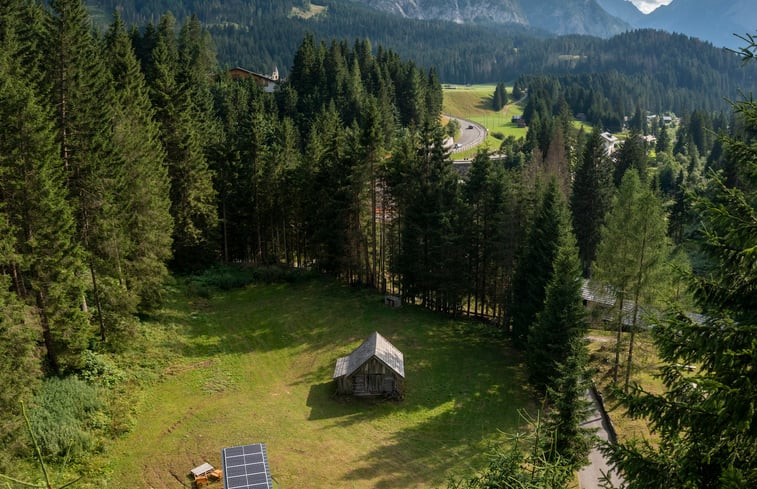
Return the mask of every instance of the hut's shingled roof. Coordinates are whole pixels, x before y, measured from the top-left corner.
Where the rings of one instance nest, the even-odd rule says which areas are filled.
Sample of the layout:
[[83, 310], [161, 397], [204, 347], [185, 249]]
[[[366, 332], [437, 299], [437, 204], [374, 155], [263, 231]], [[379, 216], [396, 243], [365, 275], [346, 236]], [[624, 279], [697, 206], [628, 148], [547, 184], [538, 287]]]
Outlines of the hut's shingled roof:
[[350, 375], [368, 360], [374, 356], [399, 375], [404, 378], [405, 374], [404, 369], [404, 358], [402, 353], [387, 340], [377, 332], [374, 332], [356, 349], [348, 356], [342, 357], [337, 360], [333, 378]]

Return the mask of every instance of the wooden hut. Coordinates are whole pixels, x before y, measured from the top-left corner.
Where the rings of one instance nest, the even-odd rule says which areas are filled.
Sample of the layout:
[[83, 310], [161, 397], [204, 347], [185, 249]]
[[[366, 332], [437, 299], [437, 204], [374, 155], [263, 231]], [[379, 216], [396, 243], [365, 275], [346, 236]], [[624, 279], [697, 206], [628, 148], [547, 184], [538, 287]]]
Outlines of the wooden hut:
[[338, 393], [359, 396], [389, 395], [399, 397], [403, 396], [405, 375], [403, 354], [387, 340], [377, 332], [374, 332], [356, 349], [348, 356], [342, 357], [337, 360], [333, 377], [336, 383]]

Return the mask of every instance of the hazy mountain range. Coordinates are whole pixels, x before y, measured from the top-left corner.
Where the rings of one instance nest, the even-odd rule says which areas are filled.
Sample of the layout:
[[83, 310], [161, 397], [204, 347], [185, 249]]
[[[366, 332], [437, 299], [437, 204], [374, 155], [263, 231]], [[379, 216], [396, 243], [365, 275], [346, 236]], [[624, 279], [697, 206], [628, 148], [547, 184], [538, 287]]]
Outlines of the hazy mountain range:
[[608, 37], [633, 28], [652, 28], [685, 34], [711, 42], [717, 46], [737, 47], [744, 44], [732, 34], [754, 33], [757, 28], [757, 11], [754, 0], [674, 0], [668, 5], [663, 5], [648, 14], [644, 14], [629, 0], [352, 0], [375, 9], [409, 18], [444, 20], [462, 24], [516, 24], [541, 30], [554, 34], [585, 34], [603, 37]]
[[631, 28], [629, 24], [607, 13], [593, 0], [353, 0], [379, 10], [400, 15], [409, 18], [443, 20], [459, 23], [488, 24], [518, 24], [542, 30], [554, 34], [585, 34], [603, 37], [608, 37]]

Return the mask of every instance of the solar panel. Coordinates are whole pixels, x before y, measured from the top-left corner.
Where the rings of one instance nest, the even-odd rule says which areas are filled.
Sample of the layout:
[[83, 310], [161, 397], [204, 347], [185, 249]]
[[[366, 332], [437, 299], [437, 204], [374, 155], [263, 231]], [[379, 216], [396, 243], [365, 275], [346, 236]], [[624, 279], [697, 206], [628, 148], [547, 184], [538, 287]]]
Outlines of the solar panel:
[[265, 443], [254, 444], [223, 448], [222, 455], [224, 482], [224, 489], [273, 489]]

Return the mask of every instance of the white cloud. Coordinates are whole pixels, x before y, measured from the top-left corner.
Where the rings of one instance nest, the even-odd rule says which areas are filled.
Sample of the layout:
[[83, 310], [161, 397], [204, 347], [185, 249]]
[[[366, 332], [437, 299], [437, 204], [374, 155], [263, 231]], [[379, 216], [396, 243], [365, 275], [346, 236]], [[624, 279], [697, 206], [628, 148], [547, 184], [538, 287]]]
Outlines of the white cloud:
[[638, 9], [644, 13], [649, 13], [657, 8], [662, 5], [668, 5], [673, 0], [631, 0]]

